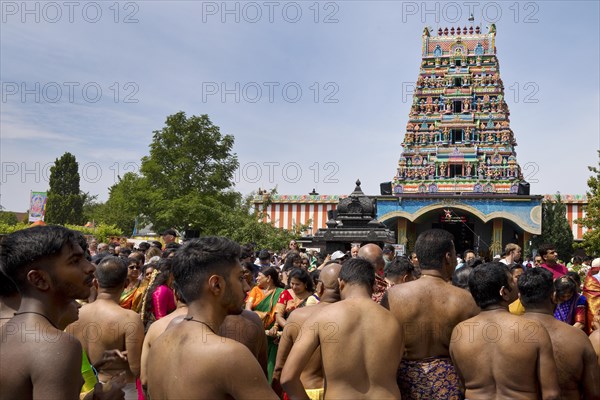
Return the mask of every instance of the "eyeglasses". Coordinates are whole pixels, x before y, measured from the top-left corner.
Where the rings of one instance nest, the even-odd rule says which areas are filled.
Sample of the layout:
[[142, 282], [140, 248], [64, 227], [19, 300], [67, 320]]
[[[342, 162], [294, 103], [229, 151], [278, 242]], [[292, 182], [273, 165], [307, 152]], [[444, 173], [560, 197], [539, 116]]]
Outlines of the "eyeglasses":
[[142, 268], [139, 266], [129, 266], [128, 268], [131, 270], [139, 270]]

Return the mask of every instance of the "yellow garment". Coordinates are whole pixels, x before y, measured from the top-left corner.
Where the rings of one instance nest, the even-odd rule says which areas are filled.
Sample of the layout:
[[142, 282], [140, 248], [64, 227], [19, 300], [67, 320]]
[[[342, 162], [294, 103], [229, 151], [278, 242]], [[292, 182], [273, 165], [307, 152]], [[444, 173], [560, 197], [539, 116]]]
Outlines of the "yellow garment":
[[93, 390], [95, 385], [98, 381], [93, 368], [89, 361], [89, 360], [85, 351], [82, 351], [82, 362], [81, 373], [84, 380], [84, 383], [81, 389], [82, 399], [89, 392]]
[[318, 389], [305, 389], [305, 391], [310, 399], [313, 400], [324, 400], [324, 388], [320, 388]]
[[519, 298], [509, 305], [509, 310], [511, 314], [518, 315], [522, 315], [525, 313], [525, 309], [520, 300]]

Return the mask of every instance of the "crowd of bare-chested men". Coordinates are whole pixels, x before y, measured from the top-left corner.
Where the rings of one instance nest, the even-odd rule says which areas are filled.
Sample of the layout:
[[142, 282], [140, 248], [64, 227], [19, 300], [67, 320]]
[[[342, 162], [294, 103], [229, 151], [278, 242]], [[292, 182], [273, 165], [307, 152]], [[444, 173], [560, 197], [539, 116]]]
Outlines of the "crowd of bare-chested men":
[[[168, 266], [171, 278], [161, 284], [173, 288], [175, 308], [159, 300], [165, 291], [155, 290], [151, 296], [131, 300], [144, 310], [139, 313], [122, 306], [139, 261], [110, 256], [92, 264], [86, 239], [79, 233], [56, 225], [24, 229], [4, 237], [0, 244], [1, 296], [0, 399], [274, 399], [278, 398], [301, 399], [600, 399], [600, 336], [597, 315], [592, 335], [554, 317], [556, 298], [552, 273], [544, 268], [528, 268], [515, 280], [506, 264], [496, 262], [482, 263], [470, 271], [466, 290], [450, 283], [458, 261], [451, 233], [434, 229], [420, 233], [415, 245], [418, 275], [409, 258], [391, 257], [376, 244], [362, 245], [346, 259], [337, 257], [320, 265], [308, 283], [301, 269], [282, 270], [266, 265], [253, 274], [240, 264], [241, 247], [233, 241], [219, 237], [191, 239], [172, 252]], [[525, 315], [510, 314], [508, 307], [519, 298]], [[144, 322], [140, 316], [152, 303], [156, 309]], [[284, 271], [288, 280], [287, 289], [278, 282]], [[94, 301], [89, 301], [91, 290], [96, 292]]]

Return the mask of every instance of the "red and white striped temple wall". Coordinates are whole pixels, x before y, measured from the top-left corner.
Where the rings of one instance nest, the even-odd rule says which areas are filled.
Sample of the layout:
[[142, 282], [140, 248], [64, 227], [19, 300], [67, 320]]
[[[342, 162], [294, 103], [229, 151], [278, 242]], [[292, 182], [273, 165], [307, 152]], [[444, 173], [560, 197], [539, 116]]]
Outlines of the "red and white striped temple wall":
[[[582, 240], [584, 232], [588, 229], [576, 223], [575, 221], [582, 218], [586, 215], [585, 211], [585, 207], [587, 204], [587, 195], [561, 195], [561, 201], [566, 205], [567, 219], [568, 221], [573, 233], [574, 240]], [[557, 195], [544, 195], [544, 201], [554, 201], [556, 196]]]
[[[319, 228], [325, 228], [328, 219], [327, 212], [336, 209], [338, 201], [348, 196], [326, 195], [263, 195], [254, 197], [254, 204], [257, 209], [265, 208], [266, 213], [263, 222], [272, 224], [276, 227], [290, 230], [299, 225], [311, 225], [312, 231], [306, 231], [307, 234], [314, 234]], [[561, 195], [561, 201], [565, 204], [567, 211], [567, 219], [572, 229], [575, 240], [582, 240], [583, 235], [588, 230], [574, 221], [585, 216], [584, 208], [587, 204], [587, 197], [583, 195]], [[552, 201], [556, 195], [544, 195], [544, 201]]]
[[311, 233], [310, 229], [305, 233], [313, 234], [320, 228], [325, 228], [328, 217], [327, 213], [331, 210], [335, 210], [340, 199], [347, 197], [346, 195], [280, 195], [260, 196], [254, 198], [254, 206], [258, 209], [264, 209], [265, 215], [262, 222], [271, 223], [276, 227], [290, 230], [299, 225], [309, 225], [313, 228]]

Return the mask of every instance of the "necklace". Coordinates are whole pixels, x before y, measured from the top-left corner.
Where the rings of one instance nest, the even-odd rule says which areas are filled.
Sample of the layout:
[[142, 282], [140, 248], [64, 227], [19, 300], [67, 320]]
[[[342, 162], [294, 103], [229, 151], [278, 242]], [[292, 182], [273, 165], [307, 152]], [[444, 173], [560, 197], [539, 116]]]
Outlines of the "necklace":
[[186, 321], [190, 321], [199, 323], [205, 325], [213, 334], [217, 334], [216, 333], [208, 324], [204, 322], [199, 320], [195, 320], [192, 315], [188, 317], [187, 317], [182, 318]]
[[35, 314], [41, 316], [47, 320], [55, 329], [60, 330], [47, 316], [41, 313], [30, 311], [24, 311], [26, 312], [22, 312], [14, 313], [14, 316], [25, 314]]
[[422, 272], [421, 276], [425, 276], [434, 278], [443, 279], [441, 280], [446, 281], [446, 279], [441, 276], [427, 274], [423, 274]]

